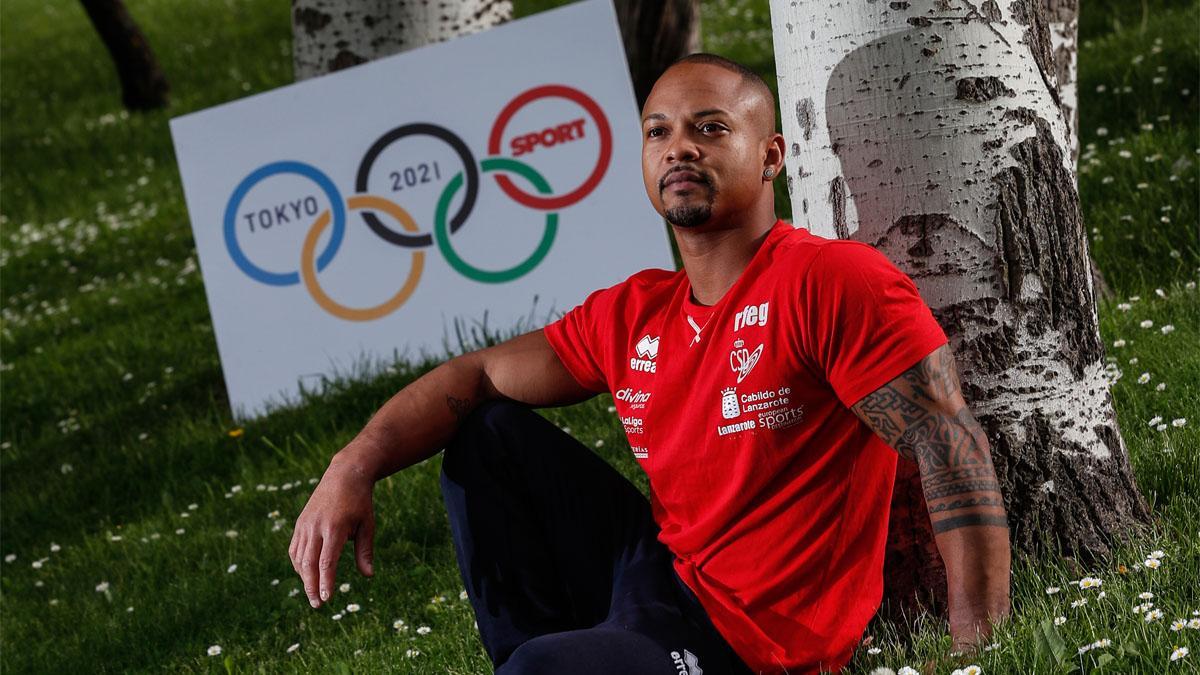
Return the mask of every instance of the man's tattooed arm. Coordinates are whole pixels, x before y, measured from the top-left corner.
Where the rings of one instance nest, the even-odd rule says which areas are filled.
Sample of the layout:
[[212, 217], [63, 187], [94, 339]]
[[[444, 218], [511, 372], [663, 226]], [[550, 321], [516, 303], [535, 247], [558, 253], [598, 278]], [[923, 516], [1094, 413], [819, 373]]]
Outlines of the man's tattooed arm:
[[944, 345], [907, 371], [852, 406], [853, 412], [902, 456], [917, 463], [937, 545], [946, 567], [949, 599], [950, 629], [957, 650], [977, 645], [991, 634], [991, 623], [1006, 617], [1009, 611], [1009, 577], [1011, 557], [1003, 498], [993, 467], [987, 437], [963, 400], [952, 351]]
[[917, 463], [934, 530], [939, 533], [962, 527], [983, 525], [1007, 528], [1002, 496], [995, 476], [986, 435], [963, 401], [953, 357], [948, 346], [943, 346], [887, 384], [865, 397], [853, 406], [853, 412], [903, 456]]

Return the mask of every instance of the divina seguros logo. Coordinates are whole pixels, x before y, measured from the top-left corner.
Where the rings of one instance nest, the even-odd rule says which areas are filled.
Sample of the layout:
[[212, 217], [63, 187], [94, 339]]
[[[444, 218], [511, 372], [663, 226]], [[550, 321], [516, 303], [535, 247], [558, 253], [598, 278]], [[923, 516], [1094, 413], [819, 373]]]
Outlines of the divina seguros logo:
[[[223, 227], [225, 245], [234, 264], [250, 278], [265, 285], [284, 287], [302, 284], [314, 301], [329, 314], [350, 321], [372, 321], [394, 312], [409, 299], [418, 286], [424, 265], [424, 249], [435, 245], [450, 267], [465, 277], [481, 283], [502, 283], [518, 279], [537, 267], [551, 250], [559, 225], [556, 211], [581, 201], [597, 187], [605, 174], [612, 156], [612, 132], [601, 107], [582, 91], [565, 85], [551, 84], [531, 88], [512, 99], [495, 118], [488, 140], [488, 156], [478, 163], [463, 139], [448, 129], [432, 123], [410, 123], [392, 129], [376, 139], [361, 159], [354, 181], [355, 194], [345, 200], [333, 180], [313, 165], [297, 161], [277, 161], [260, 166], [242, 179], [233, 191], [225, 207]], [[545, 214], [544, 233], [530, 256], [505, 269], [484, 269], [465, 260], [454, 247], [451, 237], [465, 225], [478, 197], [481, 173], [494, 173], [493, 180], [511, 200]], [[382, 303], [366, 307], [351, 307], [332, 298], [322, 287], [317, 275], [337, 256], [345, 234], [347, 211], [358, 211], [363, 222], [383, 241], [412, 252], [407, 278], [397, 292]], [[436, 202], [431, 231], [423, 233], [410, 213], [392, 199], [368, 193], [368, 180], [379, 156], [396, 141], [413, 136], [427, 136], [448, 144], [463, 164], [463, 171], [450, 177]], [[564, 194], [555, 194], [549, 182], [529, 164], [512, 158], [585, 137], [588, 127], [584, 117], [511, 138], [511, 157], [501, 155], [502, 136], [514, 115], [528, 104], [546, 98], [562, 98], [581, 106], [592, 119], [599, 142], [599, 154], [593, 169], [578, 187]], [[273, 272], [251, 261], [238, 240], [240, 231], [249, 236], [278, 224], [312, 218], [304, 239], [297, 271]], [[248, 192], [262, 181], [285, 174], [296, 175], [314, 182], [328, 200], [330, 207], [322, 210], [313, 196], [242, 212]], [[424, 163], [389, 173], [393, 192], [442, 179], [441, 165]], [[506, 172], [521, 176], [534, 187], [538, 194], [527, 193], [512, 182]], [[321, 235], [332, 226], [331, 234], [321, 252], [316, 251]], [[449, 208], [465, 185], [465, 194], [455, 214]], [[388, 226], [378, 215], [382, 214], [401, 225], [402, 232]]]

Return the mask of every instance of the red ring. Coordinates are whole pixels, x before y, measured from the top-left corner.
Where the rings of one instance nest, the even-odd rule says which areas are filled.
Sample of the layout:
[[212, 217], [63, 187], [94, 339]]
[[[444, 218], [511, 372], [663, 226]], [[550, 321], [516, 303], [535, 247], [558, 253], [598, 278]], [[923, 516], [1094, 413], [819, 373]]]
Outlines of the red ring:
[[498, 185], [509, 197], [526, 206], [542, 210], [552, 210], [569, 206], [581, 200], [595, 188], [602, 178], [610, 162], [612, 150], [611, 130], [606, 117], [597, 103], [581, 91], [562, 85], [545, 85], [530, 89], [513, 99], [501, 112], [494, 123], [489, 139], [488, 151], [491, 156], [499, 155], [501, 137], [506, 126], [518, 109], [535, 100], [548, 97], [562, 97], [577, 103], [591, 115], [597, 126], [600, 134], [600, 154], [598, 164], [581, 186], [566, 195], [546, 197], [528, 194], [516, 187], [506, 175], [493, 176]]

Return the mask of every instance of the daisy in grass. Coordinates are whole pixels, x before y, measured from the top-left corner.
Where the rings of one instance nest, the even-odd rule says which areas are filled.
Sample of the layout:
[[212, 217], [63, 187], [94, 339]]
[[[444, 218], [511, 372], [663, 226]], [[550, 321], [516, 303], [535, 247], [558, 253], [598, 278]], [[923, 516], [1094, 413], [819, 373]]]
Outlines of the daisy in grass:
[[906, 665], [897, 670], [897, 675], [920, 675], [919, 671], [911, 667]]
[[353, 613], [358, 612], [361, 608], [359, 604], [351, 603], [347, 605], [345, 612]]
[[210, 656], [217, 656], [222, 653], [222, 649], [220, 645], [213, 645], [207, 648], [207, 654]]
[[1143, 563], [1144, 566], [1151, 569], [1158, 569], [1161, 565], [1161, 560], [1157, 558], [1147, 558]]
[[1182, 619], [1177, 619], [1172, 622], [1170, 626], [1170, 630], [1174, 632], [1178, 632], [1182, 630], [1187, 626], [1187, 622]]
[[423, 625], [417, 628], [416, 632], [420, 635], [427, 635], [431, 632], [431, 628]]
[[1172, 661], [1177, 661], [1189, 655], [1189, 649], [1185, 646], [1177, 646], [1171, 654], [1169, 659]]
[[1151, 623], [1162, 619], [1164, 615], [1161, 609], [1154, 609], [1145, 613], [1144, 618], [1145, 623]]
[[1097, 578], [1089, 577], [1085, 577], [1079, 581], [1079, 589], [1085, 589], [1096, 588], [1102, 585], [1102, 580]]
[[1067, 622], [1066, 616], [1059, 616], [1054, 619], [1054, 626], [1061, 626]]
[[1045, 593], [1048, 595], [1052, 595], [1056, 594], [1060, 592], [1061, 588], [1056, 586], [1052, 586], [1045, 589]]
[[300, 646], [300, 643], [295, 643], [286, 648], [286, 652], [290, 654], [298, 650]]
[[413, 658], [417, 656], [421, 655], [421, 652], [417, 649], [414, 648], [406, 650], [405, 655], [406, 658]]

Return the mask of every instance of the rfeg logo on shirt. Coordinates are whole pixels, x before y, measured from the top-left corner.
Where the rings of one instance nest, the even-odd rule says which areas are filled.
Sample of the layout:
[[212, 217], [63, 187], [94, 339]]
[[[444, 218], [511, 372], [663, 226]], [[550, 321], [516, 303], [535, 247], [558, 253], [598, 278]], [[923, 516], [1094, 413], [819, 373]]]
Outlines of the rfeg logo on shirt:
[[[355, 194], [344, 199], [335, 182], [317, 167], [298, 161], [275, 161], [260, 166], [240, 180], [227, 201], [222, 229], [228, 254], [240, 271], [255, 281], [270, 286], [302, 285], [316, 304], [332, 316], [351, 321], [369, 321], [389, 315], [403, 305], [416, 290], [424, 267], [424, 249], [434, 246], [452, 268], [466, 278], [485, 283], [502, 283], [518, 279], [536, 268], [548, 254], [557, 235], [558, 210], [579, 202], [596, 189], [609, 167], [613, 146], [611, 128], [602, 107], [579, 89], [559, 84], [546, 84], [520, 93], [501, 110], [492, 125], [487, 147], [488, 156], [479, 162], [459, 135], [444, 127], [422, 122], [401, 125], [380, 135], [361, 158], [354, 181]], [[474, 206], [480, 186], [480, 174], [493, 172], [496, 185], [512, 200], [545, 215], [543, 235], [529, 256], [506, 269], [487, 269], [467, 261], [455, 248], [451, 237], [464, 226]], [[343, 244], [348, 211], [358, 211], [362, 220], [380, 240], [411, 252], [409, 271], [399, 290], [384, 302], [370, 307], [351, 307], [329, 296], [317, 277], [330, 264]], [[513, 158], [587, 137], [597, 135], [600, 153], [590, 174], [572, 191], [556, 194], [549, 181], [529, 164]], [[416, 157], [404, 166], [386, 166], [390, 194], [386, 197], [368, 193], [368, 184], [380, 155], [398, 140], [422, 135], [449, 145], [463, 166], [461, 171]], [[246, 238], [259, 237], [272, 228], [288, 228], [293, 220], [304, 224], [306, 231], [296, 271], [271, 271], [250, 259], [242, 242]], [[547, 98], [563, 98], [576, 104], [588, 114], [510, 138], [509, 157], [501, 155], [505, 131], [515, 114], [530, 103]], [[247, 197], [262, 181], [289, 174], [311, 181], [317, 189], [311, 194], [297, 194], [272, 203], [251, 204]], [[422, 233], [412, 215], [393, 198], [424, 184], [443, 185], [428, 232]], [[519, 188], [505, 173], [516, 174], [533, 186], [536, 194]], [[399, 230], [382, 222], [381, 215], [400, 226]], [[319, 252], [318, 243], [327, 229], [330, 233]], [[453, 214], [451, 207], [466, 189]]]

